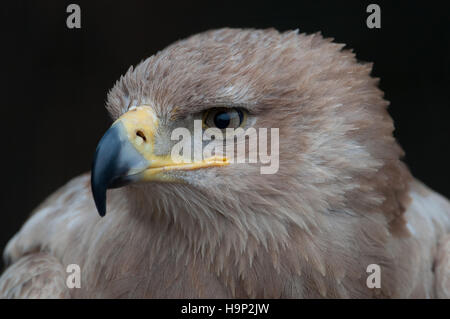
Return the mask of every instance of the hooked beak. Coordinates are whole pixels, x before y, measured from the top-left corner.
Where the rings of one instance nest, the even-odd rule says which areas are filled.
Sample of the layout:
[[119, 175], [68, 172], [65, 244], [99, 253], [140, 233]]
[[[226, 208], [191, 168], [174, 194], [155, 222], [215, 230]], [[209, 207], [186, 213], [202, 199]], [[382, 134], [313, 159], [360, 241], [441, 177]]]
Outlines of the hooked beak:
[[229, 165], [228, 158], [215, 156], [196, 162], [181, 162], [172, 160], [171, 155], [155, 155], [154, 148], [154, 139], [158, 122], [154, 111], [149, 106], [139, 106], [123, 114], [107, 131], [98, 143], [94, 157], [91, 174], [91, 186], [95, 204], [99, 214], [103, 217], [106, 212], [106, 189], [121, 187], [135, 182], [158, 181], [175, 181], [176, 179], [165, 174], [166, 171], [177, 170], [193, 170], [202, 168]]

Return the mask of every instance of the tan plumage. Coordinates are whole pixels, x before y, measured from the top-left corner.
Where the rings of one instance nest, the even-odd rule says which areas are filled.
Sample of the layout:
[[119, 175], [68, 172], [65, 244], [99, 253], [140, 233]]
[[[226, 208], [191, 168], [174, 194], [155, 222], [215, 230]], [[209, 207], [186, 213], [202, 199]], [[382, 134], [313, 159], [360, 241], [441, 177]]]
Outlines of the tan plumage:
[[[215, 105], [244, 105], [255, 119], [254, 127], [280, 127], [280, 168], [276, 175], [260, 175], [259, 164], [240, 164], [174, 174], [188, 183], [147, 183], [108, 191], [108, 214], [102, 219], [97, 214], [91, 194], [88, 175], [77, 177], [55, 193], [40, 206], [6, 248], [5, 259], [11, 264], [0, 279], [0, 295], [7, 297], [303, 297], [450, 297], [450, 264], [449, 260], [450, 202], [415, 180], [401, 161], [402, 152], [392, 136], [393, 124], [386, 110], [387, 104], [377, 86], [377, 80], [370, 77], [371, 64], [358, 64], [353, 54], [318, 34], [306, 35], [295, 32], [279, 33], [273, 30], [251, 30], [221, 29], [200, 34], [174, 44], [138, 65], [119, 80], [108, 96], [108, 109], [114, 120], [134, 105], [151, 105], [161, 122], [156, 144], [160, 153], [167, 152], [170, 135], [167, 131], [180, 119]], [[65, 285], [66, 265], [79, 264], [82, 271], [81, 289], [68, 289]], [[381, 289], [369, 289], [366, 285], [368, 264], [381, 265]]]

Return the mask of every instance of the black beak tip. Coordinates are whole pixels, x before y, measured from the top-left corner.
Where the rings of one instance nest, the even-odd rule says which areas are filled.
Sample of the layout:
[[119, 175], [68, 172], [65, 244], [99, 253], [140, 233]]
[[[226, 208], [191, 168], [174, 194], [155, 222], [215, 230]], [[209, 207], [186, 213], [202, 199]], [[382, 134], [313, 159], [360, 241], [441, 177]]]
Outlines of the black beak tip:
[[91, 188], [95, 204], [96, 207], [98, 212], [101, 217], [104, 217], [106, 213], [106, 188], [99, 185], [96, 185], [95, 180], [93, 176], [94, 175], [92, 172], [91, 177]]
[[106, 132], [99, 142], [97, 146], [92, 164], [91, 175], [91, 188], [95, 204], [98, 212], [101, 217], [105, 216], [106, 212], [106, 192], [111, 181], [115, 177], [116, 171], [116, 160], [120, 151], [120, 128], [116, 126], [113, 126]]
[[100, 217], [104, 217], [106, 213], [106, 210], [104, 209], [102, 210], [98, 209], [98, 214], [99, 212]]
[[94, 200], [98, 213], [102, 218], [106, 213], [106, 197], [107, 189], [121, 187], [126, 185], [134, 181], [134, 177], [127, 175], [131, 168], [138, 169], [145, 169], [149, 163], [128, 141], [126, 131], [123, 124], [119, 123], [112, 126], [101, 139], [96, 149], [92, 165], [91, 176], [91, 187]]

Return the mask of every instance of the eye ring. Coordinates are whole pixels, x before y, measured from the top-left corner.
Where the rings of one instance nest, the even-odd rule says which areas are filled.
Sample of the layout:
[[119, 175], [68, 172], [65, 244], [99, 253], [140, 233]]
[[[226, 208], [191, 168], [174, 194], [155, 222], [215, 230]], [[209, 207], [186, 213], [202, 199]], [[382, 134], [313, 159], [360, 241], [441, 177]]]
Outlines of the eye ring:
[[247, 114], [245, 109], [233, 107], [234, 108], [221, 107], [217, 107], [206, 110], [203, 115], [203, 129], [212, 128], [217, 128], [224, 131], [228, 128], [232, 128], [235, 129], [243, 126], [246, 122]]

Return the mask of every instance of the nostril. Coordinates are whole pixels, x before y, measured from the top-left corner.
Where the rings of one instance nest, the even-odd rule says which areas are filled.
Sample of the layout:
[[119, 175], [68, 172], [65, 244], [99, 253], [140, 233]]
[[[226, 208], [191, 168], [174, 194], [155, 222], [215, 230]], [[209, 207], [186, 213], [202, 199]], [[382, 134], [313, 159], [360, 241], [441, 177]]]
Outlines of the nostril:
[[136, 130], [136, 135], [140, 137], [144, 140], [145, 143], [146, 141], [146, 137], [144, 133], [140, 130], [138, 130], [137, 132]]

